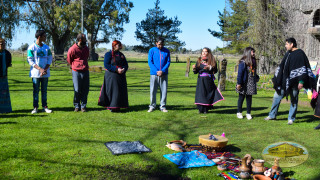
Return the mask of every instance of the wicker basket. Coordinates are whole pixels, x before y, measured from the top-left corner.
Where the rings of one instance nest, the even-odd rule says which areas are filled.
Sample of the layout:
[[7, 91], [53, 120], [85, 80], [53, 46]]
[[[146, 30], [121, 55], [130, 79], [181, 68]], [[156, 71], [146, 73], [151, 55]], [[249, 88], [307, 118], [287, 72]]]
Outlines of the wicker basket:
[[219, 140], [214, 141], [209, 139], [209, 135], [200, 135], [199, 138], [199, 143], [203, 146], [209, 149], [216, 151], [222, 151], [225, 146], [227, 145], [228, 141], [228, 139], [224, 137], [217, 135], [213, 135]]

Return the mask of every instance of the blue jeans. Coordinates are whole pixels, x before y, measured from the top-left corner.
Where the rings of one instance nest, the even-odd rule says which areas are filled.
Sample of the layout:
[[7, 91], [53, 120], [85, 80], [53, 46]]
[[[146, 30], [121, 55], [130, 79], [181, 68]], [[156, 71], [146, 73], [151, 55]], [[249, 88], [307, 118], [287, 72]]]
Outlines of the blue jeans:
[[160, 109], [165, 109], [166, 103], [167, 93], [168, 79], [168, 75], [164, 75], [161, 77], [160, 77], [156, 75], [151, 75], [150, 78], [150, 103], [149, 107], [155, 109], [156, 107], [156, 97], [158, 86], [160, 87]]
[[[296, 88], [294, 88], [289, 90], [291, 102], [290, 110], [289, 111], [288, 120], [290, 120], [294, 121], [296, 117], [298, 101], [299, 90]], [[273, 98], [273, 101], [270, 113], [269, 112], [269, 117], [274, 118], [276, 118], [276, 116], [278, 112], [279, 106], [281, 102], [281, 101], [284, 97], [284, 90], [281, 90], [281, 94], [279, 96], [276, 91]]]
[[74, 104], [75, 108], [79, 108], [80, 102], [81, 100], [81, 108], [86, 108], [88, 94], [89, 92], [89, 71], [80, 72], [74, 71], [72, 71], [72, 75], [74, 88]]
[[36, 108], [40, 107], [39, 106], [38, 101], [39, 103], [39, 93], [40, 83], [41, 85], [41, 93], [42, 107], [46, 107], [47, 105], [47, 94], [48, 78], [32, 78], [33, 86], [33, 106]]

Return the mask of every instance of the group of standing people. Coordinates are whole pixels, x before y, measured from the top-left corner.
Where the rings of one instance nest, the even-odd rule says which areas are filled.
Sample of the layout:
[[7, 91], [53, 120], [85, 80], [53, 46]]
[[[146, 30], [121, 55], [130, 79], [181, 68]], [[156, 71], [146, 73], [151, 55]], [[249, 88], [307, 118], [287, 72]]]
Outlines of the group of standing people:
[[[313, 74], [307, 57], [303, 50], [297, 48], [297, 41], [293, 38], [286, 39], [285, 47], [287, 51], [275, 72], [274, 78], [272, 79], [275, 91], [272, 104], [271, 109], [265, 120], [275, 120], [276, 118], [281, 101], [284, 97], [288, 98], [290, 94], [291, 103], [288, 118], [288, 125], [292, 125], [296, 118], [299, 91], [303, 88], [308, 89], [313, 89], [318, 96], [319, 92], [319, 87], [316, 91], [315, 84], [315, 79]], [[255, 57], [255, 51], [252, 47], [247, 47], [244, 52], [243, 56], [239, 61], [237, 81], [236, 91], [239, 93], [237, 118], [241, 119], [243, 118], [242, 113], [242, 105], [245, 97], [247, 101], [247, 112], [246, 116], [248, 120], [252, 119], [251, 113], [252, 99], [252, 95], [257, 94], [256, 84], [259, 80], [259, 76], [256, 72], [257, 67]], [[319, 102], [316, 107], [315, 116], [320, 118], [320, 97]], [[316, 129], [320, 129], [320, 125], [315, 128]]]
[[[316, 83], [307, 57], [303, 51], [297, 48], [297, 41], [293, 38], [288, 38], [285, 45], [287, 52], [276, 71], [273, 80], [275, 91], [271, 108], [268, 116], [264, 120], [271, 120], [275, 119], [282, 99], [290, 95], [291, 103], [288, 119], [288, 124], [291, 125], [295, 121], [297, 111], [299, 90], [303, 88], [308, 89], [314, 89], [314, 93], [316, 113], [315, 116], [320, 117], [320, 98], [318, 98], [320, 83], [319, 79]], [[122, 45], [120, 41], [116, 40], [112, 42], [112, 49], [105, 54], [104, 60], [105, 74], [103, 84], [101, 88], [98, 105], [105, 107], [112, 112], [119, 112], [121, 108], [129, 108], [126, 75], [128, 68], [128, 63], [123, 53], [120, 52]], [[36, 42], [29, 46], [27, 59], [30, 66], [30, 71], [29, 75], [32, 79], [33, 87], [33, 109], [31, 113], [34, 114], [38, 112], [39, 104], [39, 92], [41, 89], [41, 96], [42, 108], [44, 112], [49, 113], [53, 112], [47, 107], [47, 92], [48, 80], [50, 76], [50, 66], [52, 63], [52, 53], [48, 45], [44, 44], [46, 40], [46, 32], [38, 29], [35, 35]], [[85, 34], [79, 33], [77, 36], [77, 41], [68, 49], [67, 60], [72, 70], [72, 75], [74, 90], [74, 96], [73, 103], [75, 108], [75, 112], [81, 111], [86, 112], [87, 102], [90, 84], [88, 59], [89, 57], [89, 49], [86, 44], [87, 42]], [[198, 75], [195, 100], [199, 113], [207, 114], [214, 104], [225, 99], [213, 81], [216, 79], [214, 75], [217, 71], [217, 63], [209, 48], [203, 48], [201, 54], [193, 68], [193, 72]], [[156, 98], [157, 90], [160, 86], [160, 110], [163, 112], [168, 112], [166, 107], [168, 80], [168, 70], [171, 62], [170, 51], [164, 47], [165, 40], [161, 37], [156, 40], [156, 46], [150, 49], [148, 55], [148, 64], [150, 68], [150, 103], [148, 112], [153, 112], [156, 108]], [[259, 79], [257, 72], [257, 63], [255, 57], [255, 49], [251, 47], [247, 47], [244, 51], [243, 55], [238, 64], [238, 71], [236, 91], [239, 95], [238, 101], [237, 118], [242, 119], [242, 106], [245, 98], [247, 103], [247, 110], [246, 117], [248, 120], [252, 119], [251, 113], [252, 99], [252, 95], [257, 94], [257, 83]], [[7, 69], [11, 66], [12, 60], [10, 52], [5, 49], [5, 40], [0, 38], [0, 113], [7, 113], [12, 112], [7, 75]], [[320, 130], [320, 125], [315, 128]]]

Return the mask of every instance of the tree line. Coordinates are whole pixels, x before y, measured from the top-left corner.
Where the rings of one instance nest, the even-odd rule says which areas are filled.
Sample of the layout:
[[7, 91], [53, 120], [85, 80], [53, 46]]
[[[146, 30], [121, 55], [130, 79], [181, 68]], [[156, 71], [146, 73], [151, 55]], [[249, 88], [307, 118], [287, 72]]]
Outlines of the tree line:
[[279, 1], [275, 0], [226, 0], [226, 6], [222, 13], [219, 10], [219, 21], [216, 23], [221, 27], [219, 31], [208, 29], [208, 30], [213, 36], [218, 38], [225, 42], [226, 46], [218, 49], [224, 53], [241, 54], [244, 48], [248, 46], [254, 47], [260, 60], [260, 71], [263, 73], [270, 73], [275, 65], [280, 62], [281, 58], [285, 52], [284, 44], [285, 38], [285, 33], [283, 30], [283, 26], [287, 20], [287, 16], [281, 7]]
[[[53, 46], [54, 54], [63, 54], [74, 42], [75, 37], [81, 30], [81, 0], [0, 0], [0, 37], [5, 38], [10, 45], [17, 27], [21, 26], [27, 29], [31, 27], [38, 29], [42, 29], [46, 31], [49, 39]], [[122, 25], [129, 22], [129, 16], [130, 12], [134, 6], [133, 3], [127, 0], [83, 0], [83, 25], [88, 41], [88, 46], [90, 50], [90, 59], [97, 60], [97, 55], [94, 50], [100, 43], [108, 43], [114, 39], [121, 39], [122, 35], [125, 30]], [[145, 52], [154, 45], [155, 40], [159, 35], [165, 38], [169, 49], [173, 51], [179, 51], [183, 50], [184, 42], [178, 39], [177, 34], [183, 32], [178, 28], [181, 24], [177, 17], [172, 18], [168, 18], [159, 7], [160, 0], [156, 0], [154, 9], [149, 9], [146, 15], [146, 19], [136, 24], [135, 38], [141, 42], [141, 45], [134, 46], [133, 50]]]

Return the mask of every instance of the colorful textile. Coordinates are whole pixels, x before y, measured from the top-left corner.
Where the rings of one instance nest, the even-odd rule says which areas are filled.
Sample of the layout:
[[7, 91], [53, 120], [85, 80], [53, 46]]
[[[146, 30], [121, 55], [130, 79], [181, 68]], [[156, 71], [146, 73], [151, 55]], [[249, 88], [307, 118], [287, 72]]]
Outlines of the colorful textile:
[[178, 165], [179, 168], [186, 168], [197, 167], [210, 166], [214, 166], [215, 164], [213, 161], [209, 160], [205, 154], [201, 153], [198, 151], [193, 151], [189, 152], [185, 152], [170, 154], [162, 155], [166, 158], [177, 165]]
[[[217, 165], [225, 164], [226, 168], [235, 172], [239, 172], [239, 163], [240, 157], [236, 156], [236, 155], [229, 152], [226, 152], [223, 156], [229, 159], [226, 159], [228, 160], [218, 162]], [[214, 153], [210, 152], [206, 152], [205, 155], [206, 155], [208, 159], [215, 159], [219, 157], [224, 153], [222, 152]]]
[[111, 142], [106, 142], [105, 145], [112, 153], [114, 155], [126, 154], [131, 153], [137, 153], [148, 152], [152, 152], [151, 150], [144, 145], [139, 141], [129, 142], [131, 141], [124, 141], [120, 142], [116, 141], [109, 141]]
[[12, 112], [11, 102], [10, 99], [10, 95], [9, 90], [8, 81], [7, 77], [0, 77], [0, 113], [7, 113]]

